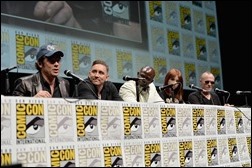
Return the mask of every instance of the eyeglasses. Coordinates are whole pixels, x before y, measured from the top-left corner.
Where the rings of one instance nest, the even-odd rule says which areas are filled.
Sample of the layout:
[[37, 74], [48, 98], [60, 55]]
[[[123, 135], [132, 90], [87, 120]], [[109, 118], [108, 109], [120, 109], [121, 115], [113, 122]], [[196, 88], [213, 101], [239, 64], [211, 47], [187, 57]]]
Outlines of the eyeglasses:
[[211, 83], [212, 85], [216, 83], [213, 81], [205, 81], [205, 84], [207, 84]]

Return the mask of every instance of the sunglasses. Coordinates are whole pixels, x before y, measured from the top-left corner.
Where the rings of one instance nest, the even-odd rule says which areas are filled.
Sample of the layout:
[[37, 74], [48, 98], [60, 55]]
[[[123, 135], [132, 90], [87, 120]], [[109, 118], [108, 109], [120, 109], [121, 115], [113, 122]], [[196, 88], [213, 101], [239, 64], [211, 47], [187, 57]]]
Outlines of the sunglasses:
[[55, 64], [53, 63], [57, 62], [59, 63], [61, 61], [61, 57], [59, 56], [50, 56], [52, 57], [47, 57], [47, 59], [51, 64]]
[[216, 83], [213, 81], [205, 81], [205, 84], [207, 84], [211, 83], [212, 85]]

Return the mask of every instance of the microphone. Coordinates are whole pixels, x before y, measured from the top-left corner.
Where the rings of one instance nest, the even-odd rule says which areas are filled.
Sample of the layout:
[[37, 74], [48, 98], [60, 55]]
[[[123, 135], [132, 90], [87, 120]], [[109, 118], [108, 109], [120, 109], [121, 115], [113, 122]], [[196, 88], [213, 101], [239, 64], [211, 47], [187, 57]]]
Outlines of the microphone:
[[13, 66], [15, 67], [7, 68], [0, 71], [2, 72], [6, 72], [7, 73], [12, 70], [18, 68], [18, 66]]
[[136, 81], [140, 80], [144, 80], [146, 78], [136, 78], [128, 76], [124, 76], [123, 79], [125, 81], [133, 80]]
[[172, 88], [174, 85], [180, 84], [180, 82], [178, 82], [173, 84], [162, 86], [159, 87], [159, 90], [164, 90], [168, 88]]
[[197, 89], [199, 91], [203, 91], [203, 89], [197, 86], [194, 86], [194, 84], [190, 84], [189, 87], [193, 89]]
[[214, 90], [215, 92], [226, 93], [230, 93], [228, 91], [222, 90], [218, 88], [215, 88]]
[[239, 95], [244, 95], [251, 94], [251, 91], [236, 91], [236, 94]]
[[6, 74], [5, 83], [6, 95], [9, 95], [10, 93], [10, 89], [9, 76], [8, 72], [16, 68], [18, 68], [18, 66], [13, 66], [15, 67], [8, 68], [1, 70], [1, 74], [3, 72]]
[[64, 73], [65, 75], [71, 77], [75, 80], [83, 81], [83, 79], [78, 76], [74, 74], [69, 70], [65, 70]]

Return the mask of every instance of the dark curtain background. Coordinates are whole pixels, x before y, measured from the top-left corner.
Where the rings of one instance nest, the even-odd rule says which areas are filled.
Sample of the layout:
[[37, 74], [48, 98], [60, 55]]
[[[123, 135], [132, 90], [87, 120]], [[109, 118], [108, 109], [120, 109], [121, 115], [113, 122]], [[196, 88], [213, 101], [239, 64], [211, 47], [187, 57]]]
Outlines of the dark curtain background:
[[[242, 105], [245, 103], [245, 97], [234, 93], [238, 90], [247, 91], [251, 91], [251, 28], [251, 1], [216, 1], [217, 13], [218, 24], [220, 45], [222, 66], [223, 78], [223, 84], [224, 90], [230, 91], [231, 95], [229, 101], [229, 102], [233, 104]], [[248, 102], [251, 106], [251, 94], [248, 97]]]

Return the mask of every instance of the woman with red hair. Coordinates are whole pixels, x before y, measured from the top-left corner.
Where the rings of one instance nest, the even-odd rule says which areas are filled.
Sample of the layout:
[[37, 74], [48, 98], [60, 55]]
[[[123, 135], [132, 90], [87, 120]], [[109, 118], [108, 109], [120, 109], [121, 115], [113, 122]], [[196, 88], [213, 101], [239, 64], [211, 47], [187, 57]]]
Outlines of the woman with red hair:
[[164, 88], [163, 86], [159, 93], [160, 97], [167, 103], [184, 103], [183, 98], [183, 80], [181, 71], [177, 69], [173, 68], [174, 69], [170, 69], [167, 73], [164, 80]]

